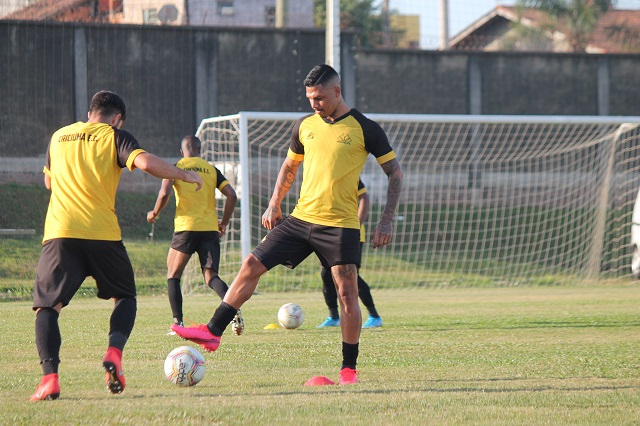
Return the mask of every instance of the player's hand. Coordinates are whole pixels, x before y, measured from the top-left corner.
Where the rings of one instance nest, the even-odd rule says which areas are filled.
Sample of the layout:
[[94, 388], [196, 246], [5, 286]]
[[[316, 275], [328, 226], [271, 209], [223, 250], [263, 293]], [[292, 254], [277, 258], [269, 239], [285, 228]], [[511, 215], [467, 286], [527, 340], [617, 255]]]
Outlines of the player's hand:
[[391, 241], [393, 230], [393, 228], [390, 221], [384, 219], [379, 222], [374, 231], [373, 240], [372, 239], [373, 248], [382, 247], [389, 244]]
[[269, 206], [262, 216], [262, 224], [266, 229], [271, 230], [276, 226], [282, 221], [282, 214], [281, 210], [279, 206]]
[[196, 191], [200, 190], [202, 186], [202, 180], [201, 176], [197, 173], [193, 171], [185, 171], [185, 175], [183, 179], [181, 179], [185, 182], [190, 183], [195, 183], [197, 184]]
[[219, 222], [218, 226], [219, 230], [219, 235], [222, 236], [225, 234], [227, 226], [227, 224], [223, 224], [222, 222]]
[[155, 224], [157, 220], [158, 218], [159, 220], [160, 216], [158, 213], [157, 215], [152, 211], [147, 212], [147, 221], [150, 223]]

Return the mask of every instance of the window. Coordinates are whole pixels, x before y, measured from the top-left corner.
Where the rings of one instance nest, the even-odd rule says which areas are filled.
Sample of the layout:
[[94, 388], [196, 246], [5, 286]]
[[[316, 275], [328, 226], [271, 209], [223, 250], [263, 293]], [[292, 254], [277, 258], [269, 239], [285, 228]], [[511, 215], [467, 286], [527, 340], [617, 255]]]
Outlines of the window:
[[218, 0], [217, 3], [217, 9], [218, 15], [223, 16], [233, 16], [234, 14], [234, 1], [232, 0]]
[[158, 15], [158, 10], [155, 8], [151, 8], [149, 9], [143, 9], [143, 23], [146, 24], [156, 24], [159, 22]]

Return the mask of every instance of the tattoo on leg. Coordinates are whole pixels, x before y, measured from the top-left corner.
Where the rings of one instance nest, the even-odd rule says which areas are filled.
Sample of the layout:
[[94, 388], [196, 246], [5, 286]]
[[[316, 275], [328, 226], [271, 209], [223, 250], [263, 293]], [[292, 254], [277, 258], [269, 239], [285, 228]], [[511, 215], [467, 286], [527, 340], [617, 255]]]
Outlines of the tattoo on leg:
[[332, 275], [337, 278], [338, 277], [343, 277], [348, 279], [354, 277], [352, 276], [357, 276], [358, 272], [356, 266], [353, 264], [350, 264], [346, 265], [336, 265], [338, 266], [336, 272], [335, 273], [332, 267]]

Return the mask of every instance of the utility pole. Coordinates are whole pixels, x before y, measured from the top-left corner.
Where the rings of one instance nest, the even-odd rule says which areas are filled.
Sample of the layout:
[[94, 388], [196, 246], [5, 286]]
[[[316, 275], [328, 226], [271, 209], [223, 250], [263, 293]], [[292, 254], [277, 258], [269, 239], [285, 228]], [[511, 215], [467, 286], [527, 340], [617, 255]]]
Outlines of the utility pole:
[[440, 0], [439, 8], [440, 28], [439, 50], [446, 50], [448, 47], [449, 36], [448, 21], [448, 0]]
[[389, 0], [384, 0], [383, 9], [383, 46], [387, 48], [391, 46], [391, 38], [390, 19], [389, 4]]
[[276, 20], [275, 24], [276, 28], [284, 28], [288, 26], [289, 0], [276, 0]]
[[340, 75], [340, 18], [339, 20], [340, 11], [339, 0], [326, 0], [326, 27], [325, 50], [325, 60], [328, 65], [331, 65]]

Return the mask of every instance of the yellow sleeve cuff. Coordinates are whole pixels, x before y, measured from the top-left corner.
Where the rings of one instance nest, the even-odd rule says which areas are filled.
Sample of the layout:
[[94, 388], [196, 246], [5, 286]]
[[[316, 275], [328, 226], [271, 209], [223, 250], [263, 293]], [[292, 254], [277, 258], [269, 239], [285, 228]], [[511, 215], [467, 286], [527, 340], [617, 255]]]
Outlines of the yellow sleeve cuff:
[[131, 153], [128, 158], [126, 163], [126, 167], [131, 171], [132, 171], [136, 168], [133, 164], [133, 163], [136, 157], [142, 153], [145, 153], [146, 151], [142, 149], [137, 149], [132, 152]]
[[304, 159], [304, 154], [298, 154], [294, 152], [289, 148], [287, 154], [288, 157], [293, 160], [298, 161], [303, 161]]
[[397, 157], [394, 151], [390, 151], [390, 152], [376, 159], [378, 163], [379, 164], [383, 164]]

